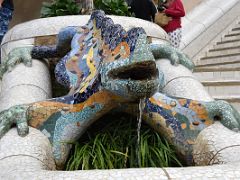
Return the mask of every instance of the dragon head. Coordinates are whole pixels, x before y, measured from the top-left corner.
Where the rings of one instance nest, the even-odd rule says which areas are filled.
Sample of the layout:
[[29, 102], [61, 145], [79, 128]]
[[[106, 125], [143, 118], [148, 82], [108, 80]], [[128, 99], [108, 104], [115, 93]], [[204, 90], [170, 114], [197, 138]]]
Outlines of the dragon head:
[[101, 10], [96, 12], [92, 14], [93, 24], [93, 28], [96, 32], [100, 31], [100, 33], [94, 33], [99, 35], [101, 40], [102, 48], [100, 49], [100, 53], [103, 58], [100, 74], [101, 74], [101, 83], [103, 88], [129, 100], [129, 99], [134, 100], [145, 97], [149, 97], [157, 91], [159, 82], [158, 77], [158, 70], [156, 66], [154, 57], [150, 50], [148, 42], [147, 36], [143, 28], [133, 28], [126, 32], [120, 25], [114, 24], [112, 20], [104, 15]]
[[158, 72], [153, 56], [149, 50], [148, 52], [148, 47], [146, 43], [146, 34], [142, 34], [138, 37], [136, 46], [132, 53], [129, 57], [123, 59], [119, 58], [120, 59], [110, 62], [104, 62], [102, 66], [101, 77], [102, 87], [116, 94], [124, 97], [133, 99], [133, 100], [145, 97], [149, 97], [157, 91], [159, 81], [158, 78]]

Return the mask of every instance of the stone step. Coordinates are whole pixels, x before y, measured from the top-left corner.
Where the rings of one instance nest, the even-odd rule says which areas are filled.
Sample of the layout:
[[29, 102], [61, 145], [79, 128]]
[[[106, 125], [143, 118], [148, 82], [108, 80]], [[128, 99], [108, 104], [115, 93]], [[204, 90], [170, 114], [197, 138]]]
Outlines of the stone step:
[[232, 31], [240, 31], [240, 24], [239, 26], [232, 29]]
[[231, 41], [240, 40], [240, 35], [226, 36], [225, 34], [225, 36], [221, 38], [221, 42], [226, 42]]
[[240, 86], [240, 82], [238, 81], [233, 81], [229, 82], [225, 81], [226, 82], [212, 81], [208, 81], [202, 82], [205, 88], [212, 97], [223, 96], [227, 97], [228, 96], [240, 96], [240, 90], [239, 92]]
[[228, 64], [224, 63], [226, 64], [216, 65], [210, 65], [196, 66], [194, 70], [194, 74], [196, 72], [214, 72], [218, 71], [216, 72], [221, 71], [240, 71], [240, 62], [238, 63], [231, 64], [233, 63]]
[[216, 43], [217, 45], [220, 44], [232, 43], [238, 41], [240, 41], [240, 38], [237, 38], [233, 40], [224, 40], [222, 37], [221, 41], [220, 41]]
[[240, 46], [236, 46], [238, 47], [225, 48], [211, 49], [206, 53], [207, 58], [208, 57], [223, 56], [232, 55], [239, 54], [240, 56]]
[[223, 100], [233, 103], [240, 103], [240, 96], [234, 96], [228, 95], [230, 96], [213, 96], [214, 99], [219, 100]]
[[232, 30], [227, 31], [229, 32], [224, 35], [226, 36], [231, 36], [231, 34], [234, 35], [234, 34], [238, 34], [239, 36], [240, 31], [240, 27], [238, 23], [236, 26], [235, 24], [235, 26], [230, 29]]
[[[202, 80], [201, 83], [205, 86], [239, 86], [240, 89], [240, 79], [232, 79], [228, 78], [230, 79], [212, 79]], [[237, 90], [239, 93], [240, 95], [240, 92], [238, 88]]]
[[240, 34], [240, 30], [239, 32], [236, 28], [235, 31], [231, 31], [227, 34], [223, 37], [239, 36]]
[[214, 65], [229, 64], [240, 63], [240, 53], [238, 53], [234, 54], [223, 55], [215, 56], [211, 56], [200, 58], [200, 61], [196, 62], [197, 67], [198, 66], [203, 65], [201, 66], [206, 65]]
[[200, 81], [203, 82], [211, 82], [211, 81], [215, 82], [217, 80], [226, 82], [225, 81], [233, 82], [234, 79], [235, 81], [239, 79], [240, 75], [240, 71], [215, 71], [213, 72], [194, 72], [195, 77]]
[[218, 43], [212, 47], [214, 48], [212, 49], [219, 49], [230, 48], [240, 46], [240, 40], [236, 41], [230, 41], [226, 43]]
[[240, 31], [240, 22], [236, 23], [238, 24], [235, 24], [232, 30], [233, 31]]

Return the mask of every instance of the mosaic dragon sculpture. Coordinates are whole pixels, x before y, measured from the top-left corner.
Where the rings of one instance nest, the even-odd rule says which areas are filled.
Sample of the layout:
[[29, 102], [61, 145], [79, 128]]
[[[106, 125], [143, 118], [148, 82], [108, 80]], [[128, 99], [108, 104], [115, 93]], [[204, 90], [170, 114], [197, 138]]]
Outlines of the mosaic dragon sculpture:
[[13, 124], [16, 124], [19, 135], [24, 136], [28, 133], [28, 125], [41, 130], [49, 139], [52, 144], [54, 157], [59, 168], [65, 163], [71, 146], [69, 142], [76, 141], [92, 123], [111, 110], [125, 111], [131, 113], [136, 113], [138, 107], [139, 99], [144, 99], [143, 116], [144, 120], [152, 127], [175, 145], [178, 153], [184, 157], [188, 164], [193, 164], [192, 153], [192, 146], [197, 136], [203, 129], [212, 124], [217, 120], [230, 129], [235, 130], [239, 130], [239, 114], [227, 103], [223, 101], [201, 102], [193, 100], [174, 97], [169, 97], [161, 93], [161, 88], [163, 84], [164, 74], [158, 71], [155, 63], [155, 59], [166, 58], [170, 60], [172, 64], [182, 64], [188, 68], [193, 70], [193, 63], [183, 54], [177, 50], [167, 45], [153, 45], [149, 44], [145, 31], [141, 28], [133, 28], [126, 32], [120, 25], [116, 24], [101, 11], [95, 11], [86, 25], [82, 27], [69, 27], [65, 28], [59, 32], [57, 45], [53, 47], [39, 46], [21, 48], [17, 48], [10, 52], [7, 59], [1, 68], [1, 75], [21, 62], [31, 67], [31, 58], [40, 59], [54, 57], [63, 57], [57, 65], [55, 69], [55, 75], [58, 82], [70, 89], [69, 93], [65, 96], [34, 103], [14, 106], [0, 113], [0, 138], [10, 129]]

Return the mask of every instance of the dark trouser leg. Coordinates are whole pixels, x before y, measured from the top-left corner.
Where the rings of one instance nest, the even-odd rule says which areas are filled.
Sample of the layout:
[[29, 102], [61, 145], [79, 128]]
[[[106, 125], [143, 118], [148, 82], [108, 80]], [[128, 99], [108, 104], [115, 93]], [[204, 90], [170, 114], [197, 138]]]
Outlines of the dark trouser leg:
[[[7, 8], [2, 7], [1, 9], [0, 7], [0, 42], [1, 44], [2, 40], [8, 29], [8, 26], [12, 18], [13, 11]], [[0, 52], [0, 64], [1, 62], [1, 50]]]

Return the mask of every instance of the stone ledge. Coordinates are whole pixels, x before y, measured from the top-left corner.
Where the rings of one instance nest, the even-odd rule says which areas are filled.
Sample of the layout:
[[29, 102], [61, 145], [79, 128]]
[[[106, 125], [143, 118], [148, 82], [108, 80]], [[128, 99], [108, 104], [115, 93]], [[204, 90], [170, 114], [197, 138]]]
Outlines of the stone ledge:
[[240, 72], [238, 71], [220, 71], [208, 72], [204, 71], [206, 72], [195, 72], [194, 74], [197, 78], [199, 80], [204, 82], [206, 81], [208, 81], [206, 82], [211, 81], [209, 82], [214, 81], [222, 82], [227, 81], [239, 81], [240, 83], [239, 78]]
[[230, 95], [228, 96], [214, 96], [214, 99], [220, 100], [224, 100], [232, 103], [240, 103], [240, 96], [238, 95]]
[[[34, 38], [35, 37], [55, 35], [58, 33], [61, 28], [69, 26], [81, 26], [85, 25], [88, 21], [90, 17], [91, 16], [85, 15], [74, 15], [70, 16], [62, 16], [47, 18], [37, 19], [20, 24], [15, 26], [11, 29], [8, 32], [5, 36], [2, 42], [2, 45], [11, 41]], [[160, 39], [164, 41], [168, 41], [168, 36], [164, 30], [159, 26], [156, 24], [140, 19], [131, 17], [117, 16], [108, 16], [113, 19], [114, 23], [119, 24], [120, 24], [127, 30], [134, 27], [143, 27], [145, 30], [148, 36], [152, 37], [156, 39]]]
[[[41, 152], [41, 161], [37, 160], [40, 157], [34, 158], [19, 155], [15, 158], [10, 158], [10, 157], [0, 161], [0, 179], [22, 179], [26, 180], [31, 179], [93, 179], [95, 180], [100, 179], [174, 179], [203, 179], [212, 178], [217, 179], [221, 178], [226, 179], [233, 178], [237, 179], [240, 178], [240, 164], [235, 162], [239, 159], [238, 153], [235, 154], [236, 158], [234, 159], [227, 157], [230, 153], [234, 153], [239, 151], [239, 148], [228, 148], [227, 151], [223, 151], [215, 158], [220, 161], [221, 161], [223, 157], [229, 159], [229, 164], [209, 166], [175, 168], [171, 167], [167, 168], [145, 168], [101, 170], [56, 171], [54, 171], [54, 165], [48, 148], [49, 144], [48, 140], [37, 130], [31, 128], [30, 130], [29, 138], [22, 138], [17, 136], [16, 129], [10, 130], [5, 137], [5, 142], [13, 142], [5, 145], [1, 139], [0, 141], [0, 145], [4, 145], [1, 153], [7, 153], [11, 152], [17, 155], [18, 148], [13, 148], [19, 144], [23, 151], [25, 148], [35, 154], [29, 154], [36, 157], [36, 152]], [[206, 158], [205, 154], [206, 152], [204, 147], [211, 149], [216, 144], [211, 144], [211, 138], [217, 139], [220, 136], [217, 147], [213, 153], [213, 154], [220, 149], [223, 148], [221, 141], [227, 142], [227, 136], [231, 135], [231, 145], [236, 145], [234, 139], [239, 138], [239, 134], [231, 131], [231, 132], [220, 124], [216, 124], [216, 125], [209, 127], [207, 133], [208, 137], [203, 134], [198, 138], [200, 142], [196, 145], [200, 146], [202, 151], [196, 151], [198, 158]], [[33, 142], [30, 137], [34, 137], [41, 140]], [[215, 131], [218, 131], [218, 136], [213, 135]], [[209, 144], [204, 144], [204, 140], [209, 141]], [[35, 148], [30, 148], [34, 145]], [[221, 132], [227, 132], [226, 134]], [[11, 145], [15, 143], [15, 146]], [[204, 159], [202, 159], [203, 163]]]
[[223, 79], [215, 79], [211, 80], [204, 80], [200, 82], [205, 86], [239, 86], [240, 88], [240, 80], [236, 79], [235, 80]]

